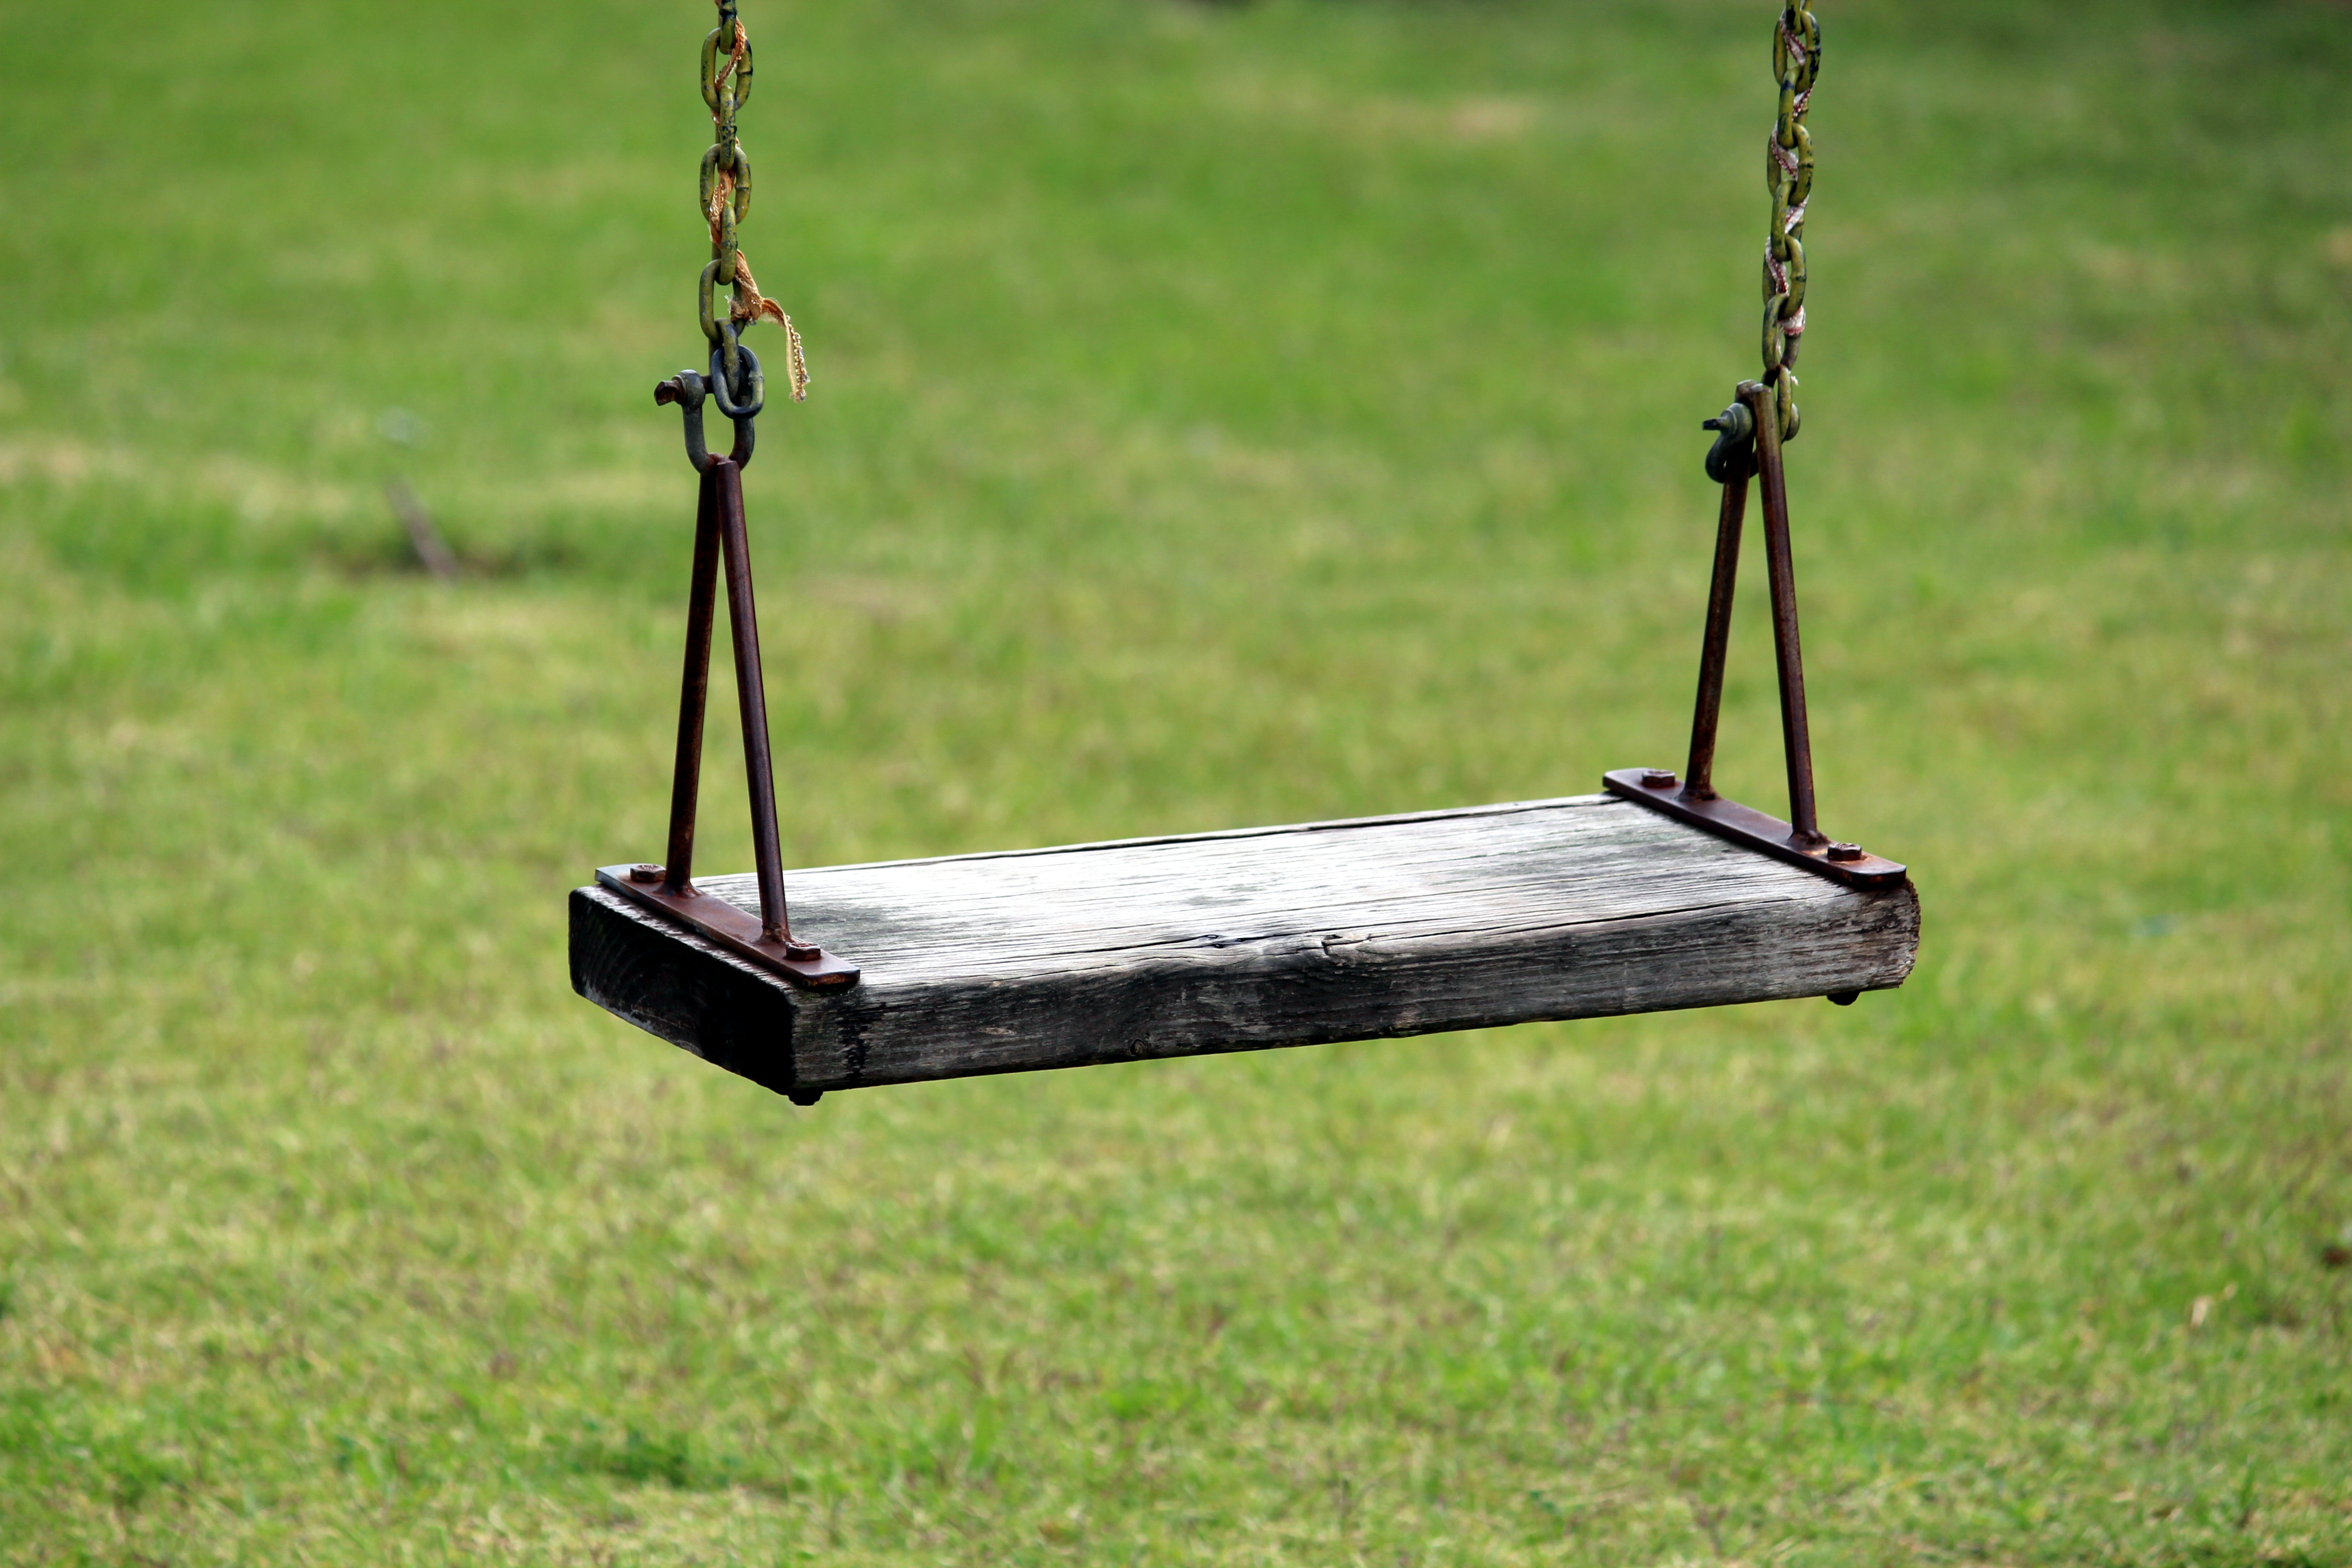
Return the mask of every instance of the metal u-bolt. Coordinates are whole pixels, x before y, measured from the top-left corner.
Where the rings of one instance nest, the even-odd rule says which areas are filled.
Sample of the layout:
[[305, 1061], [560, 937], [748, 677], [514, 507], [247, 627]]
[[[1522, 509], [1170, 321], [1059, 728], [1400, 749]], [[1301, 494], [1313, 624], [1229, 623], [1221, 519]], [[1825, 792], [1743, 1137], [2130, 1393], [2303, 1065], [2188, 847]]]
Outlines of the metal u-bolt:
[[1754, 466], [1752, 439], [1743, 436], [1740, 426], [1753, 424], [1744, 403], [1737, 402], [1704, 426], [1720, 431], [1707, 469], [1722, 485], [1717, 533], [1683, 797], [1697, 803], [1717, 799], [1711, 775], [1718, 729], [1720, 707], [1747, 498]]
[[1756, 461], [1762, 493], [1768, 577], [1773, 624], [1791, 825], [1790, 842], [1801, 848], [1816, 849], [1829, 843], [1818, 826], [1781, 445], [1772, 389], [1759, 383], [1743, 383], [1741, 392], [1756, 425]]
[[705, 468], [699, 479], [692, 572], [674, 770], [669, 829], [664, 889], [679, 897], [691, 894], [691, 870], [698, 812], [698, 787], [720, 542], [717, 520], [717, 491], [713, 473]]
[[735, 660], [763, 941], [781, 942], [788, 958], [810, 959], [819, 956], [819, 948], [792, 939], [782, 870], [771, 752], [751, 574], [738, 465], [730, 458], [714, 459], [709, 473], [716, 492], [718, 530], [720, 539]]

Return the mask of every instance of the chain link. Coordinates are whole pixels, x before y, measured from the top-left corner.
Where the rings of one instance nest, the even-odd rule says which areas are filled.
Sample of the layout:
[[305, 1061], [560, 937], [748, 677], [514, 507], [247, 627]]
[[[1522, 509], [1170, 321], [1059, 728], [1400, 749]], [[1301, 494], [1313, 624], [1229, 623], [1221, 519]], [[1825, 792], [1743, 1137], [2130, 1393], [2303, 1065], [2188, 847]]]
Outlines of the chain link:
[[[729, 385], [745, 396], [740, 331], [762, 319], [774, 320], [787, 334], [790, 386], [793, 401], [805, 401], [808, 375], [800, 335], [784, 310], [761, 293], [738, 239], [739, 226], [748, 212], [752, 191], [751, 163], [737, 133], [737, 112], [752, 89], [754, 56], [735, 0], [716, 0], [719, 22], [701, 45], [699, 77], [702, 95], [713, 120], [715, 138], [701, 160], [698, 204], [710, 233], [711, 257], [698, 282], [698, 321], [707, 340], [722, 363]], [[715, 290], [725, 285], [732, 293], [723, 319], [716, 310]]]
[[1776, 129], [1768, 142], [1767, 181], [1772, 202], [1771, 226], [1764, 259], [1762, 345], [1763, 382], [1772, 389], [1781, 441], [1794, 439], [1801, 419], [1792, 396], [1798, 382], [1793, 370], [1805, 325], [1806, 265], [1802, 239], [1806, 207], [1813, 183], [1814, 155], [1805, 121], [1820, 64], [1822, 44], [1819, 22], [1802, 0], [1790, 0], [1775, 26], [1773, 70], [1780, 90]]

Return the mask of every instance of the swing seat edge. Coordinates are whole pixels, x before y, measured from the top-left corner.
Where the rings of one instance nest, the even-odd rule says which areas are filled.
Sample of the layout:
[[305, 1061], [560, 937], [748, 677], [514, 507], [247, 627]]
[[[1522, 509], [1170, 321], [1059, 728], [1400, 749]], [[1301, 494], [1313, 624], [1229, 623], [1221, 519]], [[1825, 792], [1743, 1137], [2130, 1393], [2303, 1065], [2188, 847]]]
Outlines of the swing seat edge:
[[[841, 1089], [1890, 989], [1903, 984], [1916, 959], [1920, 903], [1909, 879], [1852, 887], [1611, 794], [1377, 817], [788, 872], [794, 931], [863, 967], [859, 984], [839, 992], [805, 991], [603, 886], [571, 893], [571, 966], [576, 992], [618, 1016], [719, 1066], [798, 1099]], [[756, 908], [751, 877], [702, 878], [703, 893]]]

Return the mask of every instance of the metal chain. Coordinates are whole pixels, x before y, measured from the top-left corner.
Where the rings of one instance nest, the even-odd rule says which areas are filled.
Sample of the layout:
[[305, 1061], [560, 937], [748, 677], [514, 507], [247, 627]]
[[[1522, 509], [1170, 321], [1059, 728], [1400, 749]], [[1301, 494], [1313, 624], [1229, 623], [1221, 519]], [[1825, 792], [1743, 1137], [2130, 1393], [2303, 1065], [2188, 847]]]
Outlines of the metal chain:
[[[808, 377], [801, 339], [789, 315], [761, 291], [738, 241], [738, 228], [750, 205], [752, 185], [751, 163], [739, 138], [735, 117], [751, 92], [754, 72], [752, 50], [735, 0], [716, 0], [719, 24], [702, 43], [699, 75], [702, 95], [714, 121], [715, 142], [701, 158], [698, 206], [709, 226], [712, 259], [701, 273], [698, 288], [698, 319], [705, 336], [723, 364], [729, 399], [741, 404], [752, 395], [747, 390], [738, 340], [742, 329], [764, 318], [779, 322], [787, 334], [790, 386], [793, 401], [805, 401]], [[721, 284], [731, 289], [731, 299], [723, 320], [715, 311], [715, 290]]]
[[1780, 90], [1777, 125], [1768, 142], [1767, 181], [1772, 202], [1771, 226], [1764, 259], [1763, 291], [1766, 301], [1762, 327], [1763, 382], [1772, 389], [1781, 441], [1794, 439], [1801, 421], [1792, 395], [1798, 382], [1793, 371], [1805, 325], [1806, 267], [1802, 240], [1805, 211], [1813, 183], [1814, 157], [1805, 120], [1819, 68], [1822, 46], [1819, 22], [1802, 0], [1790, 0], [1775, 26], [1774, 72]]

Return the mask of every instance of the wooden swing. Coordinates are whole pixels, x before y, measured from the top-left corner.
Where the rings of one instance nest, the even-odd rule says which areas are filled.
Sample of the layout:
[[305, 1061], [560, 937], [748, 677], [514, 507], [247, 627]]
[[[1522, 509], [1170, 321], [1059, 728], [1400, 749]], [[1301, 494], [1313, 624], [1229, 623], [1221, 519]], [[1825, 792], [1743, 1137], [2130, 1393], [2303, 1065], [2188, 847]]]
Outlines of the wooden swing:
[[[1763, 380], [1739, 384], [1706, 463], [1723, 492], [1688, 759], [1684, 773], [1635, 768], [1605, 774], [1606, 793], [1409, 815], [793, 871], [795, 909], [786, 906], [740, 479], [765, 395], [761, 362], [739, 334], [765, 314], [786, 328], [795, 400], [803, 394], [797, 333], [758, 289], [735, 241], [751, 185], [734, 117], [752, 81], [752, 56], [733, 0], [718, 0], [719, 24], [703, 43], [701, 83], [719, 133], [700, 173], [714, 254], [700, 280], [700, 319], [711, 349], [707, 374], [685, 371], [656, 388], [656, 403], [678, 405], [700, 486], [667, 860], [604, 867], [570, 899], [573, 987], [619, 1017], [805, 1105], [829, 1089], [1814, 995], [1842, 1004], [1905, 981], [1916, 958], [1920, 907], [1905, 867], [1825, 837], [1817, 826], [1781, 448], [1798, 431], [1792, 368], [1804, 322], [1803, 216], [1813, 165], [1804, 119], [1819, 59], [1819, 24], [1799, 5], [1782, 11], [1773, 45], [1781, 106], [1767, 163], [1774, 213], [1766, 258]], [[1710, 782], [1740, 538], [1751, 477], [1760, 484], [1791, 821], [1718, 797]], [[756, 869], [696, 881], [691, 871], [711, 635], [722, 568], [740, 702]], [[731, 419], [735, 443], [725, 458], [705, 448], [704, 400]], [[734, 290], [723, 317], [713, 307], [719, 284]]]

